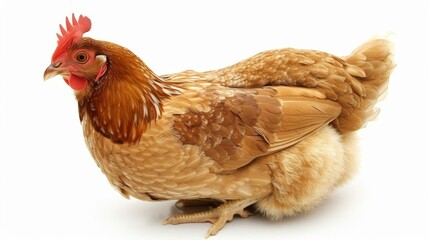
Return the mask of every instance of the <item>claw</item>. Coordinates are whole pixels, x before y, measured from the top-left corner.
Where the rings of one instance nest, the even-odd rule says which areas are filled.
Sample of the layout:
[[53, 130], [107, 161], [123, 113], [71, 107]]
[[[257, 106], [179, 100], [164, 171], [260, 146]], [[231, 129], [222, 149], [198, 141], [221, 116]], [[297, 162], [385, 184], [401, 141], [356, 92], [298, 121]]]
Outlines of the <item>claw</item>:
[[216, 235], [224, 226], [226, 223], [227, 222], [232, 220], [233, 216], [222, 216], [218, 218], [217, 221], [213, 222], [212, 226], [210, 227], [206, 233], [205, 238], [207, 239], [208, 237]]

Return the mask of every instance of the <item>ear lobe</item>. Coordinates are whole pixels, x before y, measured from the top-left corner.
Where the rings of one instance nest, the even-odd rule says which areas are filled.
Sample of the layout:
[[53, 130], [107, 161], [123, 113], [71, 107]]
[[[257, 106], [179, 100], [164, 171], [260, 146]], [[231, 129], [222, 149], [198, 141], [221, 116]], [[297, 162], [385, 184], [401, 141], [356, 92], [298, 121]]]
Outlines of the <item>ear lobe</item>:
[[95, 81], [98, 81], [105, 73], [107, 69], [107, 65], [106, 63], [107, 59], [105, 55], [97, 55], [95, 58], [95, 63], [96, 61], [97, 65], [101, 65], [101, 66], [97, 75], [95, 79]]

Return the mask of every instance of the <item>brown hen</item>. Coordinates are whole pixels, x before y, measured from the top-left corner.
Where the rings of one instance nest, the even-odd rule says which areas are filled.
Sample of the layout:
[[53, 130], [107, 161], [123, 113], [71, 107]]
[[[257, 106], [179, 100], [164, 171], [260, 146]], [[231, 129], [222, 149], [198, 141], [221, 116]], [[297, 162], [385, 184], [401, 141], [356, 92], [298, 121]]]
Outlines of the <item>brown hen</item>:
[[253, 205], [257, 211], [274, 220], [315, 207], [332, 189], [348, 180], [356, 170], [354, 133], [376, 116], [375, 105], [386, 89], [390, 74], [394, 67], [390, 43], [383, 39], [372, 40], [359, 47], [349, 56], [344, 58], [314, 50], [281, 49], [263, 52], [236, 64], [222, 69], [205, 72], [186, 71], [159, 77], [147, 67], [143, 61], [126, 48], [113, 43], [82, 37], [91, 27], [90, 19], [80, 16], [78, 20], [73, 16], [71, 23], [67, 18], [66, 29], [61, 27], [57, 48], [44, 75], [45, 80], [59, 74], [75, 91], [86, 143], [93, 157], [110, 182], [122, 195], [150, 201], [177, 199], [179, 207], [214, 203], [217, 207], [203, 212], [173, 216], [164, 223], [213, 222], [206, 236], [216, 234], [236, 213], [246, 218], [251, 212], [246, 208]]

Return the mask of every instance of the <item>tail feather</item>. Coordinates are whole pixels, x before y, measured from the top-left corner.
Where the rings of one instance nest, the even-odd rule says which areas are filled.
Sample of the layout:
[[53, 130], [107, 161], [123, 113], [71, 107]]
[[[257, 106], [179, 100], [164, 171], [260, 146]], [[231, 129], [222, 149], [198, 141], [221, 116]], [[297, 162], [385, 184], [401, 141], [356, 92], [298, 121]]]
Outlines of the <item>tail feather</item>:
[[[365, 43], [353, 51], [351, 55], [345, 58], [345, 60], [348, 65], [346, 69], [351, 76], [356, 79], [357, 86], [352, 86], [355, 92], [364, 92], [360, 96], [360, 104], [352, 110], [351, 114], [346, 117], [340, 118], [338, 119], [337, 126], [343, 132], [352, 130], [356, 130], [364, 126], [366, 122], [372, 120], [378, 115], [379, 111], [375, 106], [385, 93], [387, 89], [389, 78], [395, 66], [392, 51], [393, 47], [391, 42], [385, 39], [374, 39]], [[363, 89], [359, 89], [359, 87], [363, 87]]]

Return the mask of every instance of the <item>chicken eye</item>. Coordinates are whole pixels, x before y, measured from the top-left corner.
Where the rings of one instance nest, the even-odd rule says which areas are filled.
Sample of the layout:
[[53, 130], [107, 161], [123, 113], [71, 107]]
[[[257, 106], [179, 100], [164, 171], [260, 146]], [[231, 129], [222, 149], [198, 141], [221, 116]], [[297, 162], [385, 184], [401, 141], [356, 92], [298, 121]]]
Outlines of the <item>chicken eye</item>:
[[76, 59], [79, 63], [83, 64], [87, 62], [89, 58], [87, 53], [83, 52], [81, 52], [76, 55]]

